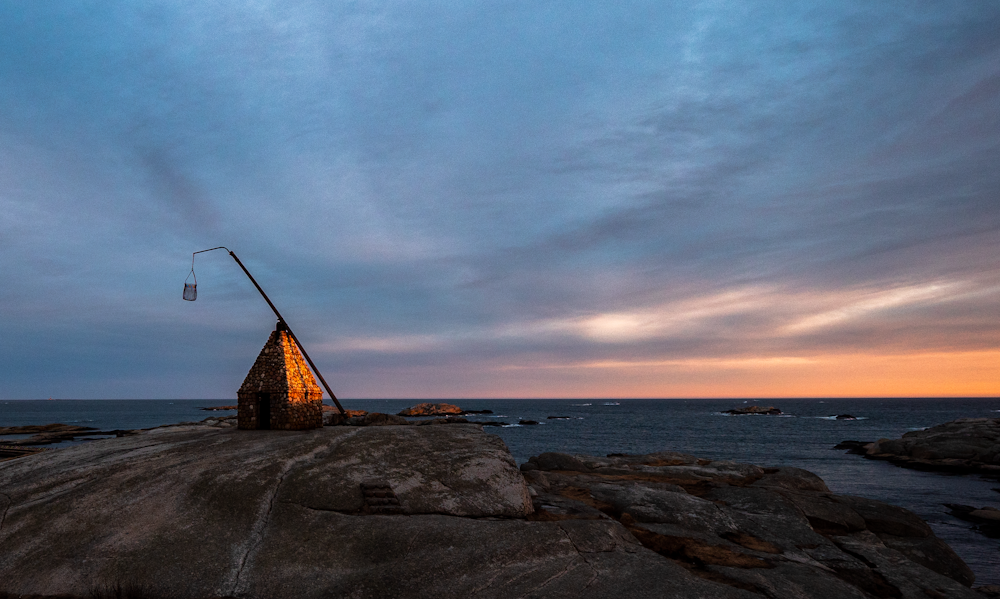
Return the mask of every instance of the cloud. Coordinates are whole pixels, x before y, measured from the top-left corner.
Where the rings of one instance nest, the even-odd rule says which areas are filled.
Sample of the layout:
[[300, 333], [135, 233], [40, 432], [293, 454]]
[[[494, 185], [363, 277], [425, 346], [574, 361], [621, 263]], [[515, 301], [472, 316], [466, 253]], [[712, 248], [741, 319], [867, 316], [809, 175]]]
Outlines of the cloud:
[[[597, 6], [568, 2], [353, 2], [135, 2], [0, 5], [6, 35], [0, 37], [0, 269], [17, 284], [0, 289], [0, 331], [31, 338], [37, 360], [11, 372], [0, 396], [47, 396], [38, 379], [100, 396], [100, 377], [115, 381], [114, 396], [229, 395], [273, 323], [270, 312], [228, 256], [198, 257], [199, 302], [178, 304], [190, 252], [222, 244], [235, 249], [316, 356], [342, 372], [351, 394], [368, 395], [398, 388], [394, 376], [443, 392], [438, 380], [474, 395], [498, 389], [497, 369], [545, 365], [550, 379], [530, 378], [539, 390], [574, 383], [579, 364], [621, 364], [705, 373], [700, 364], [781, 364], [872, 350], [899, 356], [938, 351], [977, 352], [997, 347], [1000, 125], [995, 108], [1000, 92], [1000, 8], [990, 1], [896, 6], [860, 2], [666, 3], [640, 0]], [[130, 356], [95, 369], [92, 354]], [[189, 350], [182, 356], [170, 347], [180, 338]]]
[[862, 299], [852, 299], [846, 304], [836, 308], [807, 316], [785, 327], [786, 333], [793, 334], [835, 326], [903, 307], [947, 301], [955, 298], [954, 290], [962, 285], [959, 283], [933, 283], [919, 286], [888, 290], [879, 290]]

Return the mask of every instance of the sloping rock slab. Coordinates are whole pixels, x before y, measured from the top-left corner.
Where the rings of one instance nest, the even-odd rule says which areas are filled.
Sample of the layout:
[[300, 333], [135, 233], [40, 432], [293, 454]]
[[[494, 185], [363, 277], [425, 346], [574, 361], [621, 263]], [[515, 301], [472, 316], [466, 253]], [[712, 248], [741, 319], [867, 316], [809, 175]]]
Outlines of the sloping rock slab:
[[[320, 598], [348, 596], [381, 597], [499, 597], [715, 598], [727, 599], [760, 597], [739, 590], [692, 577], [683, 568], [641, 547], [618, 523], [582, 522], [529, 522], [517, 520], [472, 520], [441, 516], [356, 518], [332, 512], [312, 511], [288, 505], [276, 512], [268, 541], [253, 558], [250, 576], [240, 582], [234, 592], [254, 597], [283, 597]], [[294, 531], [301, 529], [314, 531], [305, 543]]]
[[[86, 595], [91, 586], [127, 577], [189, 597], [227, 596], [254, 578], [253, 556], [263, 547], [273, 547], [274, 516], [284, 513], [342, 515], [340, 522], [359, 522], [367, 518], [407, 518], [403, 516], [353, 516], [364, 508], [360, 483], [376, 479], [390, 484], [406, 513], [485, 517], [523, 517], [532, 511], [525, 483], [502, 441], [469, 424], [444, 427], [329, 427], [307, 431], [241, 431], [203, 426], [168, 427], [125, 438], [104, 440], [0, 463], [0, 593]], [[348, 542], [333, 531], [313, 530], [305, 519], [280, 531], [298, 540], [281, 552], [316, 551], [310, 539], [325, 538], [327, 554]]]

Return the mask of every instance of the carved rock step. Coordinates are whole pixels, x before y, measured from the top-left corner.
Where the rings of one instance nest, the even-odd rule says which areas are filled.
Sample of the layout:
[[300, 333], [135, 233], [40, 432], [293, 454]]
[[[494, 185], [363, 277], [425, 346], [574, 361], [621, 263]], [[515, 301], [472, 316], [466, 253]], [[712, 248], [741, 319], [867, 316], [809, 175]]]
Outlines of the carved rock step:
[[363, 496], [365, 506], [364, 510], [366, 513], [383, 515], [388, 514], [402, 514], [403, 510], [397, 497], [388, 483], [382, 482], [366, 482], [360, 484]]

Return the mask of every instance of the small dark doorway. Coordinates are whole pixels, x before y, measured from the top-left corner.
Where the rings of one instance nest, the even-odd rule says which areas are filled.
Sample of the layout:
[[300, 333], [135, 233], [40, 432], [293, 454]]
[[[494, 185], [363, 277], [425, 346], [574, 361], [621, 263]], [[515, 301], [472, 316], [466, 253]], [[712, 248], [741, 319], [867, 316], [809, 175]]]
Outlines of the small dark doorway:
[[271, 394], [266, 392], [258, 392], [256, 396], [257, 418], [257, 430], [270, 430], [270, 404]]

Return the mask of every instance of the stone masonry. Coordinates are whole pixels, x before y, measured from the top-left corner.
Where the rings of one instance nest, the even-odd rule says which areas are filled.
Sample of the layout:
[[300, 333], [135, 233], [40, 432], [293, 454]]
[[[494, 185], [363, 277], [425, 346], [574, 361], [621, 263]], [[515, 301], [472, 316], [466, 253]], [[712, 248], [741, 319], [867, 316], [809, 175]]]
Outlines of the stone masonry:
[[[238, 429], [302, 430], [322, 427], [322, 392], [286, 327], [280, 321], [266, 343], [238, 392]], [[270, 415], [266, 423], [261, 415]]]

